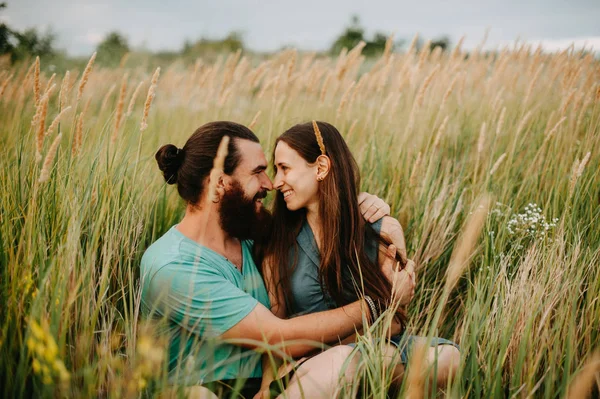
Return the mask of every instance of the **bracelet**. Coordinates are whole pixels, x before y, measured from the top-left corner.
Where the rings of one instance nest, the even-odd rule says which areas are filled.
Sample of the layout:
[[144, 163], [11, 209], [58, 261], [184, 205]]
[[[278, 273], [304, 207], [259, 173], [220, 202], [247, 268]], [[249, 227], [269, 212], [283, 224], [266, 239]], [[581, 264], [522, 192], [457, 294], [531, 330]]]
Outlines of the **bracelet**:
[[374, 323], [379, 317], [379, 313], [378, 315], [377, 309], [374, 302], [370, 296], [366, 295], [364, 297], [365, 301], [367, 304], [371, 314], [371, 322]]

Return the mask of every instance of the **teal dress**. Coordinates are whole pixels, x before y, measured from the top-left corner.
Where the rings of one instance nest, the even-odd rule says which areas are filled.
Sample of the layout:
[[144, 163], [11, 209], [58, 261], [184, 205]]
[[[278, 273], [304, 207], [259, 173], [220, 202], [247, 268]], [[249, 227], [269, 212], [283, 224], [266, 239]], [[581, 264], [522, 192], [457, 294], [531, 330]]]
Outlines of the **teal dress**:
[[[295, 258], [297, 262], [291, 276], [291, 296], [292, 302], [289, 306], [291, 317], [332, 309], [338, 307], [332, 299], [322, 288], [319, 276], [320, 254], [312, 231], [306, 219], [296, 239], [298, 245], [289, 249], [290, 269]], [[407, 363], [412, 346], [419, 337], [407, 334], [391, 336], [390, 342], [399, 348], [401, 363]], [[378, 242], [368, 242], [365, 250], [368, 257], [375, 262], [378, 254]], [[444, 345], [450, 345], [460, 348], [454, 342], [441, 338], [434, 337], [431, 341], [431, 346]], [[371, 225], [378, 234], [380, 233], [382, 221], [380, 220]], [[344, 287], [348, 290], [355, 291], [351, 283]], [[351, 291], [346, 294], [351, 295]]]

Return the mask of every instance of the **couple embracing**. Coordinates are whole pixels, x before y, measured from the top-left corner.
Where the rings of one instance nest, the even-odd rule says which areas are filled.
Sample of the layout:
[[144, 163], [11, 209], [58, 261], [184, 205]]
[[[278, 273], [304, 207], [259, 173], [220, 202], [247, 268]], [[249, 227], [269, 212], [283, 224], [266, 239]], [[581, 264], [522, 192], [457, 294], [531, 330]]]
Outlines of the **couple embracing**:
[[[210, 397], [273, 397], [281, 394], [289, 397], [334, 398], [343, 386], [352, 382], [362, 354], [354, 348], [355, 337], [385, 313], [394, 319], [385, 337], [385, 355], [382, 359], [400, 381], [413, 346], [420, 338], [405, 334], [406, 306], [414, 296], [415, 278], [413, 261], [407, 259], [402, 229], [398, 221], [389, 216], [389, 206], [373, 195], [358, 192], [360, 179], [358, 166], [342, 136], [332, 124], [313, 121], [293, 126], [276, 139], [272, 158], [275, 175], [272, 181], [267, 174], [267, 162], [257, 136], [245, 126], [231, 122], [211, 122], [198, 128], [181, 149], [171, 144], [162, 146], [155, 157], [167, 183], [176, 184], [179, 195], [186, 203], [185, 217], [146, 250], [141, 263], [142, 311], [146, 316], [161, 321], [161, 331], [168, 336], [169, 381], [176, 386], [189, 386], [188, 393], [201, 393]], [[456, 343], [435, 337], [427, 350], [426, 365], [435, 365], [438, 385], [443, 384], [458, 366], [459, 354]], [[212, 170], [219, 146], [224, 136], [230, 138], [222, 169]], [[272, 214], [263, 207], [262, 201], [272, 189], [276, 190]], [[295, 362], [282, 364], [281, 358], [294, 358]], [[317, 351], [315, 342], [324, 343]]]

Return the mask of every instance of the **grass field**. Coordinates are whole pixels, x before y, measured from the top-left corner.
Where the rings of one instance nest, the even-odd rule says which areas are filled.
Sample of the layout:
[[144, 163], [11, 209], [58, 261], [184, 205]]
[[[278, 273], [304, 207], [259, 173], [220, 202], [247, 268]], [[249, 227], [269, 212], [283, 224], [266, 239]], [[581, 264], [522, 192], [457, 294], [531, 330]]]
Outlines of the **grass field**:
[[[0, 389], [3, 397], [133, 397], [156, 394], [165, 388], [164, 342], [147, 332], [139, 315], [139, 262], [144, 249], [180, 219], [184, 208], [172, 186], [167, 188], [153, 158], [161, 144], [174, 143], [180, 147], [198, 126], [212, 120], [233, 120], [250, 126], [258, 135], [269, 158], [275, 138], [293, 124], [314, 119], [331, 122], [343, 133], [362, 169], [362, 189], [384, 198], [404, 227], [409, 254], [418, 264], [418, 286], [409, 310], [410, 329], [419, 334], [435, 334], [459, 342], [463, 355], [460, 372], [446, 392], [452, 397], [578, 397], [589, 386], [599, 383], [600, 343], [600, 64], [592, 55], [570, 50], [551, 55], [518, 43], [495, 54], [429, 51], [386, 52], [377, 60], [364, 60], [358, 47], [333, 59], [288, 50], [263, 60], [248, 59], [239, 53], [224, 55], [215, 62], [177, 63], [156, 70], [127, 65], [117, 69], [70, 70], [65, 76], [52, 76], [36, 63], [3, 68], [0, 74]], [[384, 397], [389, 378], [374, 349], [364, 357], [367, 386], [372, 397]], [[456, 240], [470, 213], [484, 213], [483, 229], [466, 244]], [[489, 206], [476, 210], [481, 198], [490, 198]]]

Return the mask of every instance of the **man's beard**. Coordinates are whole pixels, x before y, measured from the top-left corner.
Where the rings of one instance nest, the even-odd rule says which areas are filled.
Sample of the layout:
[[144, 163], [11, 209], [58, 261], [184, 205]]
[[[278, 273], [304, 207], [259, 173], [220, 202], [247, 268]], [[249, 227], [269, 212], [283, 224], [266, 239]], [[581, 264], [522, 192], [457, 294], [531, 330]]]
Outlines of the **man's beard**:
[[257, 241], [262, 241], [268, 236], [271, 226], [271, 215], [262, 205], [257, 212], [255, 202], [258, 199], [265, 198], [267, 194], [266, 190], [260, 191], [252, 198], [247, 198], [242, 187], [238, 181], [234, 180], [230, 189], [226, 190], [221, 200], [220, 215], [220, 225], [227, 234], [240, 240], [251, 239]]

